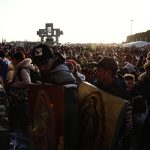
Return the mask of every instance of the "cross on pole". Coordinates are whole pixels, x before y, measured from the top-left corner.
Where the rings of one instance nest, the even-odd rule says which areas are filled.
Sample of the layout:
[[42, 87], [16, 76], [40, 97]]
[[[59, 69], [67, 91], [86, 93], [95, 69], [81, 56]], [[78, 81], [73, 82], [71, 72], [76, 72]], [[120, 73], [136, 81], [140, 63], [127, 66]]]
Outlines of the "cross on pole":
[[54, 29], [53, 27], [53, 23], [46, 23], [45, 25], [45, 29], [39, 29], [39, 31], [37, 31], [37, 36], [38, 34], [41, 39], [41, 42], [44, 43], [45, 41], [44, 42], [44, 37], [46, 37], [46, 43], [50, 45], [60, 45], [59, 40], [60, 35], [63, 35], [63, 31], [62, 31], [58, 28], [59, 29]]

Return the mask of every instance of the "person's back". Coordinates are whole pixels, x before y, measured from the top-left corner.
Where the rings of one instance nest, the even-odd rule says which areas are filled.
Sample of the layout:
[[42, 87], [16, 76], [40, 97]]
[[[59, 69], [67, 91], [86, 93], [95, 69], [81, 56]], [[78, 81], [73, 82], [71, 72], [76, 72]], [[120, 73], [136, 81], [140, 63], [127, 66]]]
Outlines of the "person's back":
[[31, 59], [25, 57], [24, 53], [20, 52], [17, 52], [13, 54], [11, 58], [12, 58], [12, 63], [14, 67], [14, 71], [13, 75], [12, 80], [7, 83], [5, 88], [9, 97], [9, 117], [10, 131], [13, 132], [14, 132], [19, 129], [20, 130], [23, 132], [24, 132], [27, 124], [26, 119], [28, 117], [26, 111], [27, 113], [28, 107], [28, 103], [29, 105], [27, 94], [28, 88], [27, 88], [30, 83], [31, 85], [30, 71], [29, 73], [28, 67], [31, 66]]
[[[13, 78], [11, 82], [12, 82], [11, 86], [13, 87], [20, 88], [27, 86], [26, 85], [31, 83], [30, 75], [27, 69], [25, 69], [25, 67], [27, 68], [30, 64], [31, 63], [31, 59], [25, 57], [25, 54], [22, 52], [17, 52], [13, 54], [11, 58], [12, 58], [12, 63], [14, 67], [14, 71]], [[21, 69], [22, 68], [24, 69]]]

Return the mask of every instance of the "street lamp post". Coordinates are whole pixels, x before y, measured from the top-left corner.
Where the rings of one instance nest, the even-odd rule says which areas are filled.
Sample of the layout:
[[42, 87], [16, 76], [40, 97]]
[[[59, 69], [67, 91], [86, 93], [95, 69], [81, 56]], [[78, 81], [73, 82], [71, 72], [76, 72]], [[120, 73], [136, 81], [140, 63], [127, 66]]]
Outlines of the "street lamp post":
[[132, 24], [133, 20], [131, 20], [131, 36], [132, 34]]

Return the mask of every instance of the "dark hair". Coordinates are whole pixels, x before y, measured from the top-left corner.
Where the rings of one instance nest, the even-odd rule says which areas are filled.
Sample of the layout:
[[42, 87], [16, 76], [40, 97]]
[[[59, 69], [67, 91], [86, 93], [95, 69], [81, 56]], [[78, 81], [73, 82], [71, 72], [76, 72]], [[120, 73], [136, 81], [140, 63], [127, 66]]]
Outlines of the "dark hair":
[[22, 52], [17, 52], [13, 54], [12, 57], [12, 58], [17, 60], [20, 61], [24, 60], [25, 58], [25, 54]]

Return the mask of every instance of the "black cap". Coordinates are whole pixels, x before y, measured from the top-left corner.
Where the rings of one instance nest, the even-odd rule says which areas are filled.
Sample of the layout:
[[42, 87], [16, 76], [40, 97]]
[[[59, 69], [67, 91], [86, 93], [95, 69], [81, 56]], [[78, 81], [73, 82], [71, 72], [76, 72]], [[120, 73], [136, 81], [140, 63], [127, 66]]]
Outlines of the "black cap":
[[99, 62], [95, 64], [95, 67], [100, 68], [110, 69], [111, 70], [113, 74], [117, 74], [116, 73], [118, 69], [118, 65], [114, 58], [110, 57], [103, 57], [102, 60], [101, 58]]
[[49, 47], [50, 46], [43, 44], [41, 44], [33, 48], [32, 52], [31, 53], [31, 58], [35, 64], [46, 64], [50, 58], [51, 59], [54, 58], [54, 55], [52, 51]]

